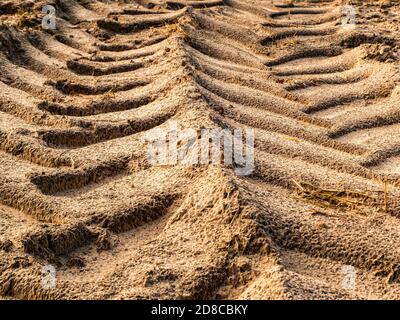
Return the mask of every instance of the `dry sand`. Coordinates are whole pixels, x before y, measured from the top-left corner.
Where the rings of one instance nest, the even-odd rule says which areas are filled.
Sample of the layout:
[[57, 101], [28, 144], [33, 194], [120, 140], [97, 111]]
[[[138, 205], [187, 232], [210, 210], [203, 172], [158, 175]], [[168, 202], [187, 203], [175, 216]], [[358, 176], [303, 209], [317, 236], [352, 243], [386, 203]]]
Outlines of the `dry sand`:
[[[93, 0], [34, 1], [0, 1], [0, 298], [7, 299], [400, 299], [400, 91], [399, 81], [400, 33], [400, 1], [168, 0], [107, 1]], [[249, 177], [239, 177], [227, 166], [152, 166], [146, 159], [145, 133], [156, 128], [167, 128], [173, 120], [182, 128], [255, 128], [255, 172]], [[57, 30], [41, 30], [41, 7], [51, 2], [57, 9]], [[42, 288], [42, 267], [50, 264], [56, 268], [57, 287], [50, 289]], [[342, 27], [343, 7], [347, 3], [357, 10], [355, 30]], [[355, 287], [344, 285], [347, 270], [354, 270]]]

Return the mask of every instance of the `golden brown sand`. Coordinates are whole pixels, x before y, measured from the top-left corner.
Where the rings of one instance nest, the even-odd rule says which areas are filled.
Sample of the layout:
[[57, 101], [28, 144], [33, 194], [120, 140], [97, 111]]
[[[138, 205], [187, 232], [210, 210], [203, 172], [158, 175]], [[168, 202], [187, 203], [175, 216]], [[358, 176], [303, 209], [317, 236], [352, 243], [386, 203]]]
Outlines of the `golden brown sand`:
[[[209, 299], [400, 299], [400, 98], [399, 73], [400, 1], [168, 0], [104, 1], [69, 0], [53, 2], [57, 12], [57, 30], [41, 30], [41, 9], [45, 1], [0, 1], [0, 297], [8, 299]], [[182, 128], [255, 128], [255, 170], [251, 176], [238, 177], [230, 166], [152, 166], [146, 159], [145, 134], [157, 128], [167, 128], [174, 121]], [[50, 289], [42, 287], [42, 267], [50, 264], [56, 268], [57, 287]], [[356, 8], [356, 29], [347, 29], [342, 26], [344, 4]], [[355, 271], [355, 287], [343, 286], [347, 270]]]

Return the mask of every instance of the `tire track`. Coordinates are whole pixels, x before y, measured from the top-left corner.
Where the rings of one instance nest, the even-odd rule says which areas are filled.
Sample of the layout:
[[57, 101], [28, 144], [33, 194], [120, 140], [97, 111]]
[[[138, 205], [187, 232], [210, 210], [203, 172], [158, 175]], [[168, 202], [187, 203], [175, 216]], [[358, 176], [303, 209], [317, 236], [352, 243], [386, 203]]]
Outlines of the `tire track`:
[[[371, 59], [371, 46], [390, 45], [389, 39], [360, 31], [344, 32], [340, 30], [340, 1], [286, 3], [273, 1], [250, 3], [244, 0], [166, 1], [141, 0], [130, 4], [65, 0], [56, 4], [59, 14], [57, 31], [24, 33], [15, 27], [1, 27], [0, 77], [0, 201], [7, 218], [0, 217], [6, 227], [0, 243], [12, 243], [10, 251], [0, 250], [0, 295], [31, 299], [64, 298], [149, 298], [193, 299], [255, 297], [284, 299], [399, 297], [400, 259], [395, 247], [399, 242], [399, 172], [395, 169], [400, 150], [398, 127], [398, 75], [396, 64]], [[171, 122], [178, 123], [180, 129], [227, 128], [255, 128], [255, 171], [250, 177], [237, 177], [229, 166], [151, 166], [147, 158], [145, 136], [161, 129], [168, 132]], [[345, 264], [355, 267], [361, 283], [357, 293], [341, 289], [338, 271]], [[40, 268], [46, 262], [58, 267], [58, 287], [46, 292], [40, 285]], [[312, 269], [321, 264], [321, 274]], [[15, 259], [28, 262], [15, 265]], [[326, 193], [335, 195], [327, 200]]]

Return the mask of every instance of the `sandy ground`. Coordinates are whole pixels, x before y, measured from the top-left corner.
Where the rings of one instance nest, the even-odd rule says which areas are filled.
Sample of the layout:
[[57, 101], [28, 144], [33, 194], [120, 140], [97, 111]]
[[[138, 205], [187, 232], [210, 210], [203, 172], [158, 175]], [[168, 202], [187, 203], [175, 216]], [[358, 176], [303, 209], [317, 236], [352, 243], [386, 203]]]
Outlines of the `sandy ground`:
[[[400, 54], [400, 1], [169, 0], [107, 1], [96, 0], [28, 1], [0, 1], [0, 299], [400, 299], [400, 105], [399, 66]], [[147, 160], [145, 135], [156, 129], [168, 129], [172, 122], [182, 128], [255, 128], [255, 171], [248, 177], [237, 176], [232, 167], [221, 165], [153, 165]], [[51, 3], [56, 9], [56, 30], [42, 30], [42, 5]], [[49, 288], [44, 285], [43, 267], [54, 266], [56, 285]], [[355, 12], [353, 29], [344, 24], [349, 9]]]

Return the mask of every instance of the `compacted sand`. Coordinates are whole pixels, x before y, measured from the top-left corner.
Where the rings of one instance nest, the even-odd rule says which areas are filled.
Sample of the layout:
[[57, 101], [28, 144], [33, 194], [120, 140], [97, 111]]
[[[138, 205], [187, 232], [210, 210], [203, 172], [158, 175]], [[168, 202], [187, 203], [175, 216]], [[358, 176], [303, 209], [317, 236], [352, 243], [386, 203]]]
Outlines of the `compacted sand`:
[[[400, 76], [399, 72], [400, 4], [396, 1], [172, 0], [103, 1], [99, 0], [27, 1], [0, 1], [0, 298], [5, 299], [400, 299]], [[255, 171], [247, 177], [236, 176], [232, 167], [219, 165], [155, 166], [147, 161], [145, 135], [157, 128], [168, 128], [173, 121], [181, 128], [255, 128]], [[42, 6], [51, 3], [57, 10], [56, 30], [41, 30]], [[55, 266], [57, 284], [50, 289], [43, 286], [42, 267], [48, 265]], [[342, 23], [345, 5], [353, 5], [356, 27], [345, 27]]]

